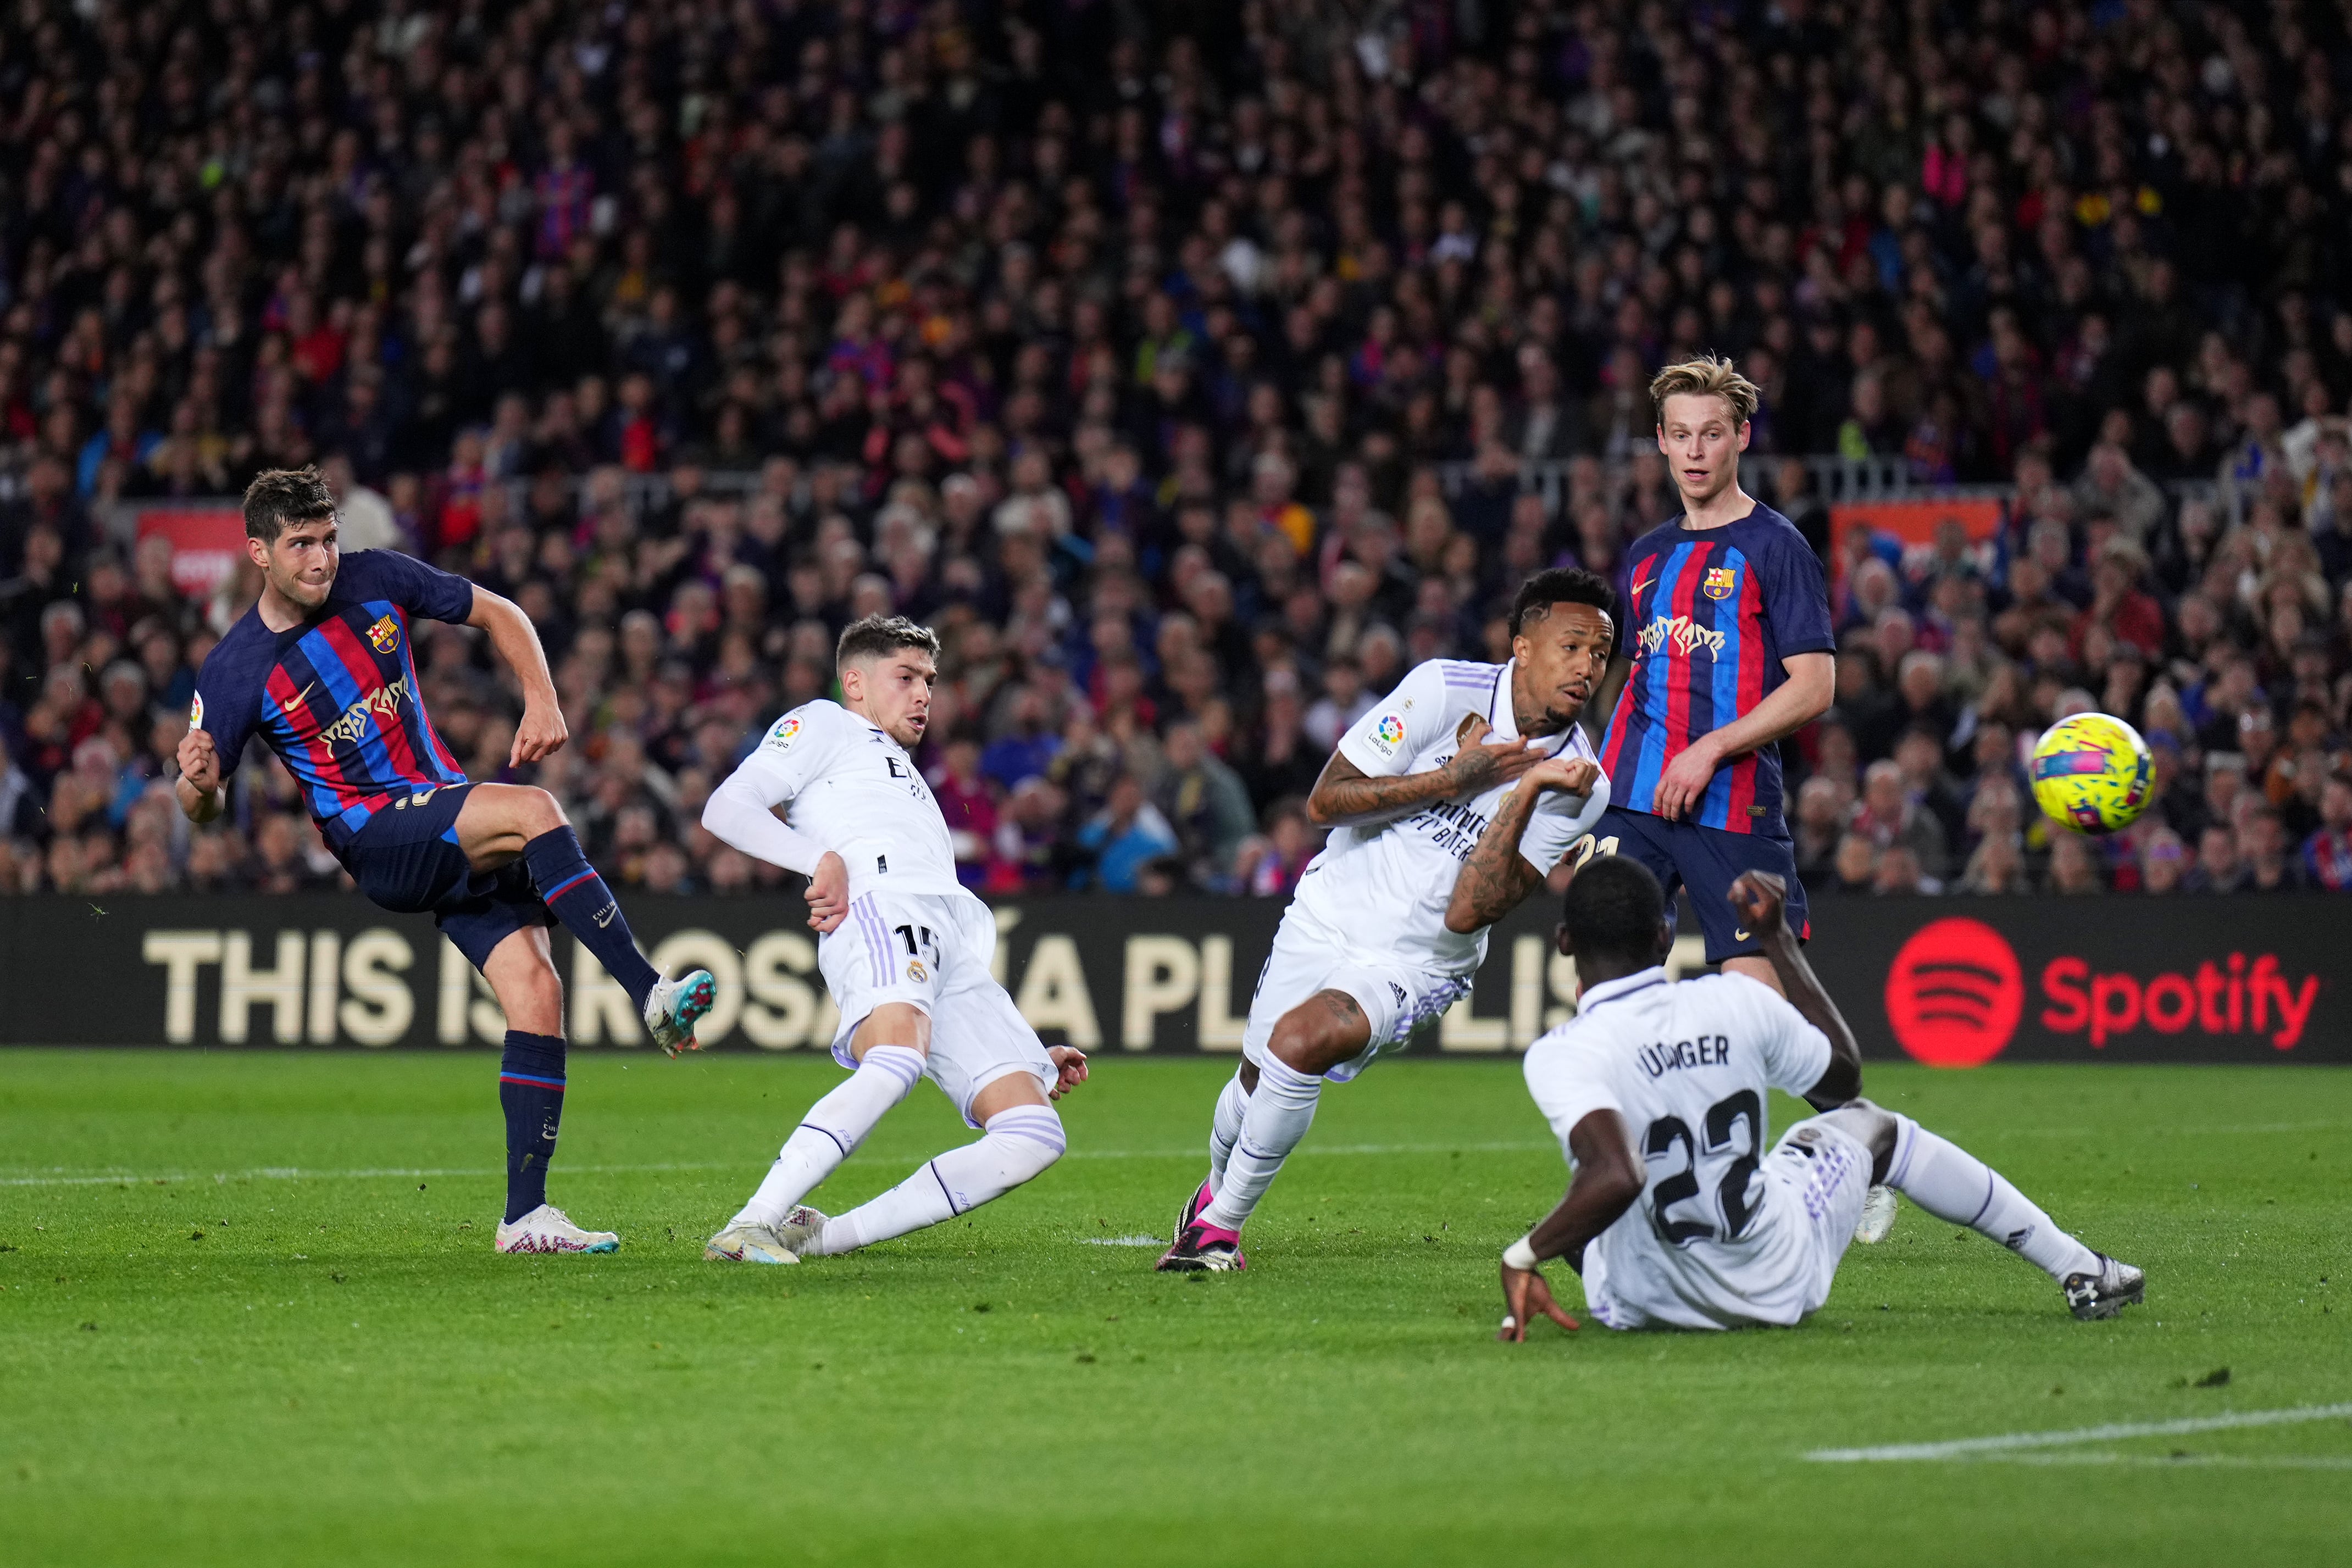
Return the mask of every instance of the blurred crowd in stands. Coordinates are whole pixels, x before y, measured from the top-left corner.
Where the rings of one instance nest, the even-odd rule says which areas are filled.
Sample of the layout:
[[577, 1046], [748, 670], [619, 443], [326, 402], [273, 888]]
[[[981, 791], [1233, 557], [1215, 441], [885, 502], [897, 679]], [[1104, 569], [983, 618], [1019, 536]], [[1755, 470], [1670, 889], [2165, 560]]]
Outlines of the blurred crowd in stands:
[[[1623, 544], [1677, 510], [1643, 388], [1659, 363], [1719, 350], [1764, 388], [1744, 474], [1830, 558], [1840, 642], [1835, 710], [1789, 745], [1792, 832], [1814, 894], [2352, 887], [2352, 40], [2343, 3], [1412, 0], [656, 0], [609, 6], [523, 0], [16, 0], [0, 29], [0, 887], [68, 892], [331, 886], [341, 874], [257, 746], [227, 823], [192, 832], [165, 789], [196, 665], [256, 591], [249, 572], [203, 596], [174, 588], [171, 544], [135, 534], [139, 504], [233, 496], [259, 467], [320, 463], [341, 497], [344, 546], [406, 549], [521, 601], [542, 630], [573, 739], [541, 768], [616, 885], [726, 894], [780, 882], [698, 829], [700, 800], [777, 712], [832, 691], [832, 639], [847, 619], [887, 606], [938, 625], [948, 653], [925, 756], [973, 887], [1284, 894], [1318, 846], [1301, 805], [1338, 733], [1420, 659], [1504, 656], [1500, 608], [1528, 571], [1558, 561], [1614, 571]], [[2155, 747], [2159, 798], [2130, 834], [2087, 840], [2038, 817], [2020, 759], [2053, 716], [2092, 707], [2129, 717]], [[1806, 455], [1899, 464], [1915, 485], [1999, 486], [2000, 527], [1906, 549], [1862, 532], [1835, 547]], [[467, 631], [423, 635], [428, 708], [476, 778], [504, 777], [516, 688]]]

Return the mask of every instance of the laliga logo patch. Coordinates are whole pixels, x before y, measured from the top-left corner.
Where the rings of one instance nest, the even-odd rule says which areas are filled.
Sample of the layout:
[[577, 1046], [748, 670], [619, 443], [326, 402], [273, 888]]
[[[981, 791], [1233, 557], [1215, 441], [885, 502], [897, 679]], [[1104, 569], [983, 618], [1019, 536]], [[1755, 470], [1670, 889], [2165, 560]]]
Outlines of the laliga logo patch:
[[2005, 937], [1986, 923], [1965, 917], [1948, 917], [1922, 926], [1899, 950], [1885, 983], [1885, 1000], [1888, 1019], [1898, 1043], [1914, 1058], [1934, 1067], [1973, 1067], [1997, 1056], [2011, 1040], [2021, 1013], [2025, 993], [2015, 953]]
[[1728, 567], [1718, 567], [1706, 570], [1702, 585], [1702, 591], [1710, 600], [1726, 601], [1737, 591], [1738, 577], [1736, 569]]
[[370, 643], [379, 653], [389, 654], [398, 647], [400, 634], [398, 624], [393, 616], [388, 613], [380, 618], [368, 628], [367, 634]]
[[194, 696], [189, 721], [191, 727], [201, 728], [204, 723], [205, 710], [204, 700], [200, 692]]
[[787, 716], [779, 721], [771, 732], [770, 742], [779, 747], [789, 746], [801, 731], [801, 723], [796, 717]]
[[1383, 716], [1374, 731], [1373, 738], [1385, 750], [1392, 752], [1405, 737], [1405, 726], [1401, 716], [1392, 714]]

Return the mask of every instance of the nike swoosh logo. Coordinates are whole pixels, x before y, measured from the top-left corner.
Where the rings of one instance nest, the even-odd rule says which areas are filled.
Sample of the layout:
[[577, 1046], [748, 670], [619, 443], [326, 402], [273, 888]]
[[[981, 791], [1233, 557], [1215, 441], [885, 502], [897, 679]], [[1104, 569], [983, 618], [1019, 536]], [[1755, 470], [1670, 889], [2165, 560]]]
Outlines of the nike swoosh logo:
[[285, 711], [290, 713], [299, 706], [310, 690], [314, 689], [317, 683], [316, 679], [306, 685], [294, 697], [282, 705]]
[[1631, 585], [1629, 597], [1637, 597], [1649, 586], [1657, 580], [1654, 577], [1650, 579], [1637, 581]]
[[595, 923], [599, 928], [608, 927], [612, 921], [617, 915], [617, 902], [609, 904], [594, 916]]
[[1736, 928], [1734, 934], [1735, 941], [1744, 941], [1749, 938], [1749, 932], [1744, 928]]

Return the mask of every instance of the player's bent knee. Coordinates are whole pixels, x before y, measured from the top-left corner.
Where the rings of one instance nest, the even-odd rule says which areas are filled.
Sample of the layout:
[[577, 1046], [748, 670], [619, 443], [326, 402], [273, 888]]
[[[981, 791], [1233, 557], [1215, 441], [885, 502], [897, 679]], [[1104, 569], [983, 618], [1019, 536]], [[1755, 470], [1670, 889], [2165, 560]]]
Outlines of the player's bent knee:
[[1822, 1114], [1821, 1118], [1853, 1136], [1870, 1150], [1874, 1160], [1874, 1182], [1884, 1182], [1898, 1140], [1901, 1118], [1866, 1100], [1859, 1099]]
[[1369, 1025], [1359, 1005], [1344, 992], [1326, 989], [1280, 1018], [1268, 1038], [1268, 1051], [1294, 1071], [1319, 1075], [1360, 1053], [1369, 1042]]
[[1066, 1150], [1066, 1137], [1057, 1113], [1047, 1104], [1019, 1104], [997, 1113], [986, 1121], [984, 1141], [996, 1146], [998, 1175], [1006, 1191], [1035, 1178], [1056, 1163]]

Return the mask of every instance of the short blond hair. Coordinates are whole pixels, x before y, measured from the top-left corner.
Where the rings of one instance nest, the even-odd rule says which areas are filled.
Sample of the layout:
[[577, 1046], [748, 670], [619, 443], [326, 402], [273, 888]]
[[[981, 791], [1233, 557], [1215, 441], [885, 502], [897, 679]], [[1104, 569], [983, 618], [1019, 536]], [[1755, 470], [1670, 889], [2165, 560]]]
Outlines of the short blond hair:
[[1730, 406], [1736, 425], [1748, 423], [1760, 402], [1760, 390], [1738, 371], [1732, 361], [1709, 353], [1699, 358], [1662, 368], [1649, 386], [1659, 423], [1664, 424], [1664, 405], [1670, 397], [1687, 395], [1720, 397]]

